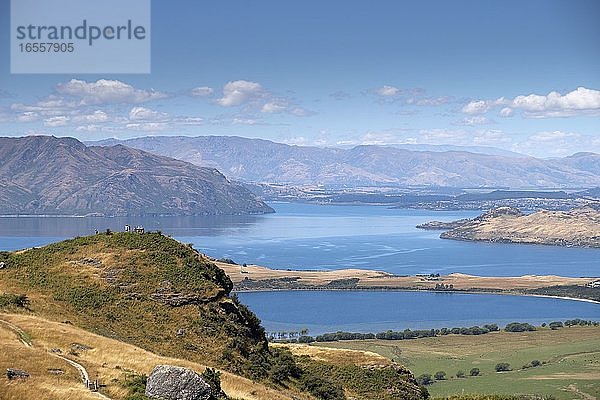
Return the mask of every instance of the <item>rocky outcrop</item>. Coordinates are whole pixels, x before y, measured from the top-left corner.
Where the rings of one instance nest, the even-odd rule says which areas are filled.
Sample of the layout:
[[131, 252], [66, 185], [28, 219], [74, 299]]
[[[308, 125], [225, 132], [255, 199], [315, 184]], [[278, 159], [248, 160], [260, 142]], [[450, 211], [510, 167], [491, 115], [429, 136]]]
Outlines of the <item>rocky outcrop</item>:
[[9, 380], [11, 380], [19, 378], [27, 378], [30, 376], [29, 373], [23, 370], [18, 369], [14, 368], [8, 368], [6, 371], [6, 375]]
[[202, 378], [198, 373], [186, 368], [167, 365], [157, 365], [148, 377], [145, 393], [150, 399], [171, 400], [209, 400], [211, 397], [211, 388]]
[[447, 222], [439, 221], [432, 221], [422, 224], [415, 226], [419, 229], [430, 230], [447, 230], [457, 228], [462, 226], [471, 222], [471, 219], [462, 219], [454, 221]]

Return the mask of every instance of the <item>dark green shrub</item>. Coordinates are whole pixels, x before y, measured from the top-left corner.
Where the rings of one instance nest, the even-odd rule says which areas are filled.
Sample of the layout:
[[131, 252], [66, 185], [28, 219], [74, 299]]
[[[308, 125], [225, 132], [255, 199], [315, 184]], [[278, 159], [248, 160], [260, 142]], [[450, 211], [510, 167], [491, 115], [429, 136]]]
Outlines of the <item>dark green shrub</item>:
[[509, 371], [511, 370], [510, 365], [511, 364], [505, 363], [498, 363], [495, 367], [495, 371], [498, 372], [504, 372]]
[[0, 307], [14, 306], [21, 308], [27, 308], [30, 303], [29, 300], [25, 294], [13, 294], [5, 293], [0, 295]]
[[305, 374], [302, 378], [301, 385], [301, 389], [310, 393], [319, 399], [324, 400], [345, 400], [346, 397], [342, 388], [330, 382], [319, 377], [308, 374]]
[[223, 391], [221, 387], [221, 373], [214, 369], [210, 368], [206, 368], [204, 372], [200, 375], [203, 379], [211, 388], [211, 400], [221, 400], [228, 399], [226, 395]]
[[128, 394], [126, 395], [125, 400], [150, 400], [145, 394], [147, 379], [146, 375], [131, 374], [126, 376], [125, 380], [121, 385], [128, 390]]
[[434, 381], [431, 375], [432, 374], [428, 374], [424, 373], [424, 374], [419, 375], [416, 379], [419, 385], [424, 386], [432, 384]]

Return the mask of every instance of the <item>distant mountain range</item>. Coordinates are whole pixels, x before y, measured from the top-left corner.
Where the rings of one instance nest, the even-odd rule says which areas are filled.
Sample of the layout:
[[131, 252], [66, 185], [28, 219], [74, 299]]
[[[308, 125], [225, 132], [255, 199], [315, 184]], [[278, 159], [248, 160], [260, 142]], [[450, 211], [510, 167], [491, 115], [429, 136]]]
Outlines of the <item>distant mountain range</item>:
[[274, 212], [273, 210], [240, 185], [229, 181], [215, 169], [203, 167], [119, 145], [110, 147], [93, 146], [89, 148], [74, 138], [57, 138], [50, 136], [32, 136], [20, 138], [0, 138], [0, 214], [39, 214], [86, 215], [92, 213], [108, 215], [125, 215], [158, 214], [185, 215], [258, 213]]
[[600, 155], [591, 153], [580, 153], [560, 159], [545, 160], [513, 153], [490, 154], [462, 151], [414, 151], [395, 147], [363, 145], [347, 149], [287, 145], [266, 140], [224, 136], [174, 137], [158, 136], [136, 138], [123, 141], [112, 139], [92, 143], [98, 145], [110, 145], [121, 144], [153, 153], [186, 161], [197, 165], [216, 168], [229, 178], [249, 182], [263, 182], [298, 185], [365, 186], [371, 185], [463, 187], [554, 188], [591, 187], [600, 186]]

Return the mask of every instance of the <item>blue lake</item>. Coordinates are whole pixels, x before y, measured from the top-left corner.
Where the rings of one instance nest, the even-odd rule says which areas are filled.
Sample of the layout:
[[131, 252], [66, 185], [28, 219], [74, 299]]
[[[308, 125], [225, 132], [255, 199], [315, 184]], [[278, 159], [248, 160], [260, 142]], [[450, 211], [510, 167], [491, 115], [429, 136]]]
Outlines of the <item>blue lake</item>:
[[546, 322], [576, 318], [591, 320], [600, 320], [600, 305], [578, 301], [538, 297], [483, 294], [387, 291], [383, 292], [362, 291], [358, 292], [344, 291], [297, 291], [293, 292], [266, 292], [238, 293], [240, 300], [247, 305], [258, 315], [267, 331], [297, 331], [307, 328], [312, 336], [327, 332], [345, 331], [356, 332], [378, 332], [387, 330], [422, 329], [482, 325], [488, 323], [496, 323], [501, 326], [514, 321], [527, 322], [539, 325]]
[[570, 248], [530, 245], [495, 244], [463, 242], [439, 239], [439, 232], [418, 230], [415, 225], [432, 220], [448, 221], [477, 215], [477, 212], [465, 211], [440, 212], [424, 210], [406, 210], [372, 206], [324, 206], [288, 203], [277, 203], [272, 205], [277, 210], [276, 214], [252, 216], [125, 218], [0, 218], [0, 249], [16, 249], [40, 245], [66, 238], [93, 233], [94, 229], [122, 230], [126, 223], [133, 225], [141, 224], [151, 230], [159, 230], [187, 243], [193, 243], [195, 248], [215, 258], [228, 257], [240, 263], [252, 263], [277, 268], [316, 269], [362, 268], [383, 270], [398, 274], [463, 272], [476, 275], [501, 276], [532, 274], [553, 274], [571, 276], [597, 276], [600, 272], [600, 251], [595, 249]]
[[[543, 275], [600, 276], [600, 250], [529, 245], [473, 243], [439, 239], [439, 232], [418, 230], [415, 225], [432, 220], [447, 221], [474, 216], [479, 213], [460, 211], [445, 212], [394, 209], [372, 206], [327, 206], [275, 203], [276, 214], [252, 216], [125, 218], [13, 217], [0, 217], [0, 250], [11, 250], [42, 245], [74, 236], [92, 234], [95, 229], [121, 231], [125, 224], [143, 225], [150, 230], [160, 230], [216, 258], [229, 257], [240, 263], [252, 263], [277, 268], [320, 269], [360, 268], [377, 269], [399, 274], [460, 272], [488, 276]], [[355, 331], [379, 331], [389, 329], [446, 327], [490, 323], [501, 324], [517, 320], [538, 323], [571, 318], [600, 319], [600, 305], [580, 302], [543, 298], [484, 295], [397, 292], [276, 292], [272, 293], [243, 293], [239, 296], [262, 318], [268, 330], [284, 330], [309, 328], [313, 334], [341, 329]]]

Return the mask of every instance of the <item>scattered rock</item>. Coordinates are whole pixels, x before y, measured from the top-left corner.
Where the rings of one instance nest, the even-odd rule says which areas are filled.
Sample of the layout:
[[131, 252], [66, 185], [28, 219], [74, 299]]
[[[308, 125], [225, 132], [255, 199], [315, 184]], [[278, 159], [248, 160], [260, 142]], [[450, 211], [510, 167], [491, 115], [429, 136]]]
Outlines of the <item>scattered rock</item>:
[[6, 371], [6, 375], [9, 380], [17, 379], [20, 378], [25, 379], [23, 378], [28, 378], [30, 375], [26, 371], [14, 368], [8, 368]]
[[51, 353], [60, 354], [62, 353], [62, 350], [59, 348], [51, 348], [50, 351]]
[[203, 380], [199, 374], [187, 368], [165, 365], [157, 365], [148, 377], [145, 394], [151, 399], [172, 400], [209, 400], [212, 394], [210, 386]]
[[415, 227], [419, 229], [430, 230], [445, 230], [454, 229], [466, 225], [472, 221], [469, 219], [459, 219], [459, 220], [447, 222], [437, 221], [432, 221], [418, 225]]
[[61, 375], [65, 373], [66, 372], [62, 369], [54, 368], [50, 368], [46, 371], [48, 371], [48, 373], [55, 375]]
[[173, 293], [167, 293], [157, 292], [152, 294], [151, 297], [155, 300], [173, 307], [177, 307], [190, 304], [200, 305], [211, 301], [223, 295], [225, 291], [221, 290], [216, 293], [217, 294], [212, 295], [194, 294], [196, 293], [185, 294], [177, 292]]
[[2, 269], [6, 268], [6, 266], [5, 262], [0, 262], [0, 269]]
[[83, 344], [77, 343], [72, 343], [71, 346], [71, 350], [76, 351], [86, 351], [92, 349], [92, 347]]
[[180, 337], [185, 336], [186, 332], [186, 329], [184, 328], [179, 328], [176, 333], [177, 336]]
[[90, 265], [96, 267], [100, 267], [102, 266], [102, 262], [100, 260], [92, 258], [84, 258], [80, 260], [79, 259], [79, 263], [83, 265]]

